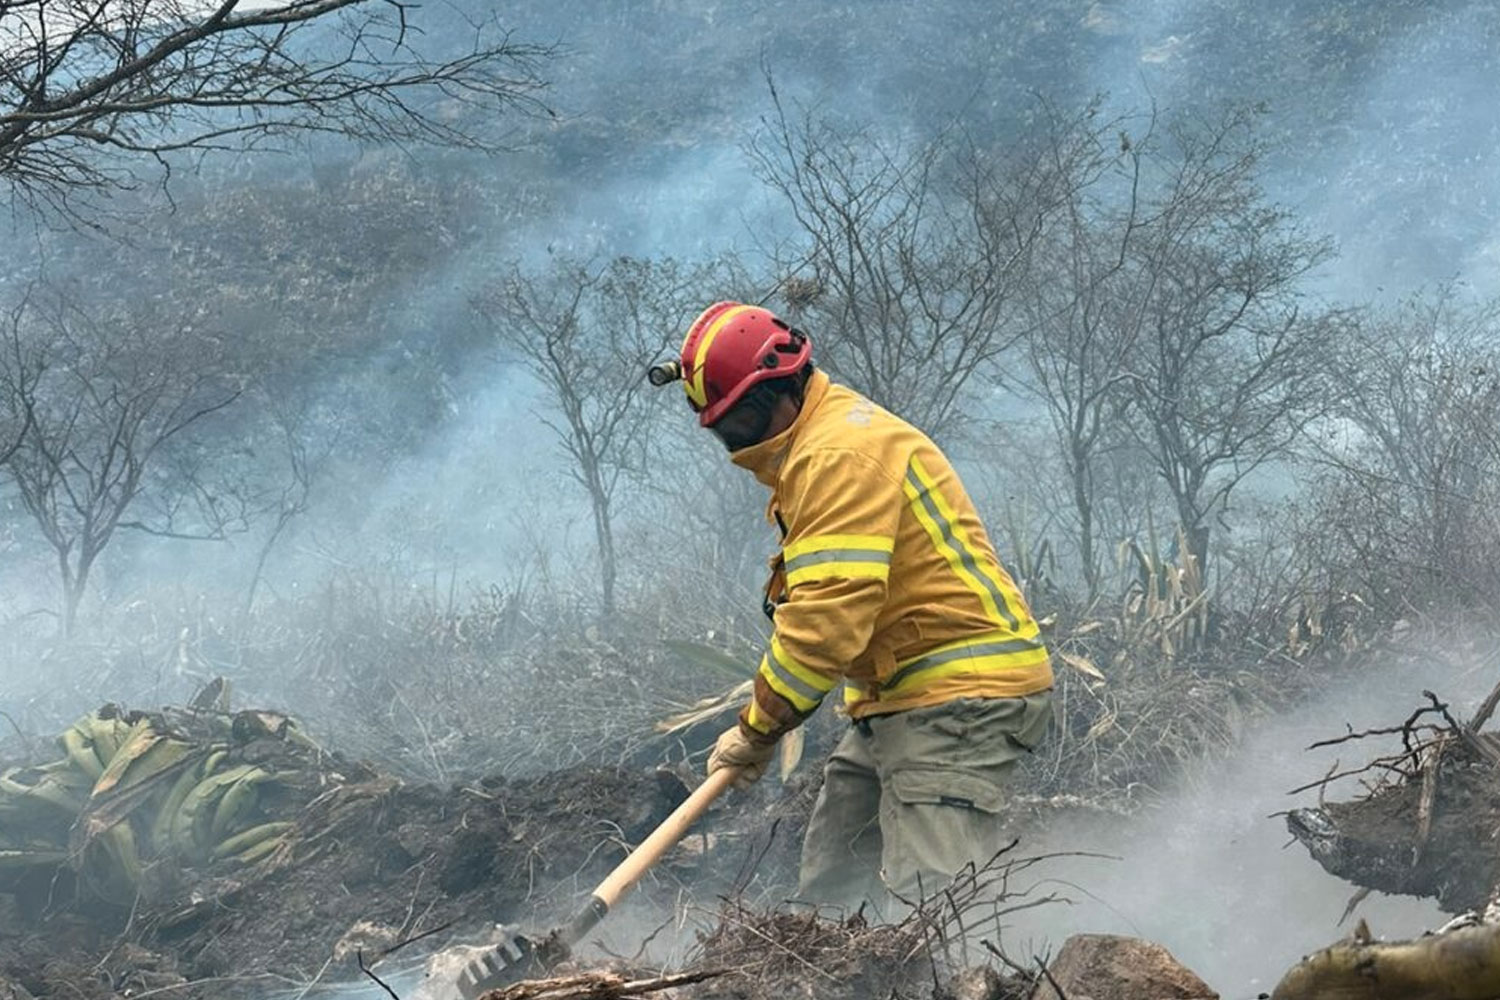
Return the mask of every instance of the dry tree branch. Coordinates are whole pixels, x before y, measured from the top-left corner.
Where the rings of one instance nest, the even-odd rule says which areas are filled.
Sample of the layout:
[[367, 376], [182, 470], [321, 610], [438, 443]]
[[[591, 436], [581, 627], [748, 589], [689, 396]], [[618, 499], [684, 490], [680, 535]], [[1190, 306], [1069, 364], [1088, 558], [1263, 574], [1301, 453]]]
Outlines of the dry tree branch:
[[155, 0], [126, 4], [101, 3], [90, 11], [66, 0], [38, 0], [34, 5], [0, 5], [0, 176], [23, 202], [68, 210], [75, 196], [137, 186], [151, 172], [170, 177], [169, 153], [256, 150], [294, 135], [332, 134], [359, 141], [427, 144], [481, 150], [505, 149], [506, 139], [489, 128], [498, 115], [553, 116], [542, 97], [541, 67], [559, 48], [518, 41], [495, 20], [467, 25], [470, 36], [457, 51], [436, 57], [437, 44], [407, 21], [413, 7], [397, 0], [293, 0], [238, 14], [235, 0], [225, 0], [211, 10], [187, 0]]
[[664, 976], [646, 980], [628, 980], [617, 974], [590, 973], [576, 976], [526, 982], [514, 985], [495, 995], [498, 1000], [620, 1000], [707, 981], [725, 975], [727, 970], [713, 969]]
[[1470, 731], [1476, 733], [1483, 728], [1493, 715], [1496, 709], [1500, 704], [1500, 684], [1497, 684], [1496, 688], [1485, 698], [1468, 727]]
[[394, 1000], [400, 1000], [399, 995], [387, 984], [376, 975], [365, 963], [362, 950], [356, 952], [357, 963], [360, 972], [369, 978]]

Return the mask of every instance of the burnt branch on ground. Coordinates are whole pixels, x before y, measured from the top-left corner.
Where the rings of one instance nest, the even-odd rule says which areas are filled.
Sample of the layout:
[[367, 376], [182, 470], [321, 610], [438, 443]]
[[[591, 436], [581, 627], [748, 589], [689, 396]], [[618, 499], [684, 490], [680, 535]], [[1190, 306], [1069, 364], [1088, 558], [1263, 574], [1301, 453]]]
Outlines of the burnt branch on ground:
[[[1327, 746], [1381, 736], [1401, 736], [1401, 752], [1380, 756], [1361, 767], [1335, 771], [1296, 790], [1320, 789], [1319, 807], [1293, 810], [1286, 815], [1289, 830], [1327, 871], [1370, 890], [1433, 897], [1449, 912], [1481, 911], [1500, 885], [1500, 735], [1480, 732], [1500, 697], [1500, 688], [1484, 702], [1472, 723], [1461, 723], [1448, 704], [1431, 691], [1424, 691], [1428, 704], [1413, 712], [1401, 726], [1353, 732], [1314, 745]], [[1321, 796], [1339, 778], [1372, 773], [1379, 775], [1357, 799], [1328, 803]]]

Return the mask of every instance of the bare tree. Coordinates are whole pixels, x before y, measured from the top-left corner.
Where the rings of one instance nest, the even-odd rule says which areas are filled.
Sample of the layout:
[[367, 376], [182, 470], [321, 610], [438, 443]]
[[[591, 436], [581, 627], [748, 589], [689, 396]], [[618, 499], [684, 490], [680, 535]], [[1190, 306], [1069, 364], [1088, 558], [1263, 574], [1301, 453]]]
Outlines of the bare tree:
[[1312, 439], [1317, 456], [1332, 477], [1325, 487], [1325, 521], [1340, 538], [1343, 559], [1358, 573], [1360, 588], [1384, 600], [1394, 596], [1400, 608], [1427, 600], [1493, 601], [1496, 557], [1500, 554], [1500, 519], [1494, 514], [1500, 499], [1500, 349], [1493, 333], [1500, 320], [1500, 301], [1470, 302], [1446, 288], [1405, 301], [1399, 308], [1364, 316], [1357, 333], [1340, 344], [1336, 360], [1340, 391], [1334, 411], [1338, 418]]
[[35, 420], [33, 399], [36, 381], [42, 376], [46, 361], [22, 337], [23, 326], [27, 313], [27, 299], [21, 298], [7, 317], [4, 348], [4, 363], [0, 365], [0, 403], [4, 408], [4, 420], [0, 422], [0, 467], [4, 467], [20, 447]]
[[[1103, 572], [1097, 538], [1100, 518], [1098, 481], [1103, 450], [1119, 446], [1136, 352], [1144, 334], [1148, 311], [1140, 307], [1151, 291], [1130, 265], [1138, 241], [1146, 237], [1145, 207], [1141, 201], [1142, 141], [1115, 140], [1123, 121], [1097, 121], [1093, 107], [1078, 121], [1066, 122], [1048, 107], [1044, 122], [1044, 146], [1053, 172], [1074, 182], [1060, 186], [1067, 194], [1031, 253], [1029, 273], [1018, 297], [1026, 331], [1009, 381], [1043, 402], [1058, 446], [1074, 517], [1074, 535], [1088, 600], [1098, 596]], [[1145, 121], [1143, 139], [1150, 142], [1155, 121]]]
[[[163, 329], [121, 316], [102, 322], [60, 303], [44, 310], [31, 300], [15, 315], [8, 350], [0, 363], [0, 380], [15, 392], [32, 419], [4, 464], [23, 504], [56, 556], [63, 598], [61, 621], [64, 634], [72, 634], [92, 569], [118, 529], [129, 528], [171, 537], [221, 537], [229, 521], [241, 513], [211, 486], [213, 459], [187, 450], [175, 456], [170, 449], [195, 425], [231, 404], [240, 392], [216, 362], [216, 339], [188, 323]], [[156, 503], [156, 519], [125, 519], [147, 493]]]
[[1072, 178], [1054, 173], [1046, 161], [1025, 151], [1006, 156], [977, 149], [951, 130], [915, 146], [882, 141], [866, 129], [845, 129], [807, 114], [792, 118], [772, 87], [775, 116], [750, 150], [762, 179], [788, 203], [804, 238], [795, 281], [785, 283], [789, 310], [819, 339], [819, 355], [834, 373], [939, 438], [961, 423], [958, 402], [975, 373], [985, 371], [1013, 341], [1016, 332], [1008, 321], [1014, 283], [1046, 217]]
[[295, 520], [306, 513], [311, 503], [314, 486], [327, 471], [327, 463], [339, 440], [337, 429], [324, 435], [318, 432], [312, 411], [316, 406], [304, 398], [278, 399], [263, 387], [258, 387], [259, 407], [272, 425], [285, 465], [279, 480], [259, 491], [259, 506], [267, 516], [270, 524], [257, 550], [240, 611], [241, 627], [250, 615], [270, 557], [277, 544]]
[[256, 150], [294, 134], [327, 133], [362, 140], [429, 143], [474, 148], [495, 144], [474, 123], [498, 111], [542, 112], [540, 68], [553, 49], [517, 41], [493, 24], [476, 24], [462, 51], [439, 59], [408, 17], [417, 8], [399, 0], [287, 0], [258, 4], [229, 0], [0, 0], [0, 177], [25, 199], [68, 209], [77, 194], [133, 186], [152, 165], [169, 174], [171, 154]]
[[1129, 370], [1131, 429], [1170, 492], [1192, 556], [1206, 572], [1211, 520], [1246, 476], [1284, 454], [1308, 422], [1327, 409], [1325, 360], [1330, 342], [1345, 332], [1345, 317], [1334, 312], [1306, 315], [1301, 280], [1332, 255], [1330, 243], [1301, 234], [1286, 211], [1268, 204], [1256, 184], [1260, 148], [1254, 132], [1259, 109], [1239, 107], [1212, 121], [1186, 117], [1170, 122], [1162, 142], [1148, 147], [1143, 233], [1128, 247], [1125, 268], [1131, 276], [1130, 309], [1144, 311], [1144, 333]]
[[619, 566], [614, 519], [622, 477], [641, 470], [651, 425], [647, 410], [655, 404], [644, 376], [647, 367], [675, 343], [696, 309], [703, 305], [703, 288], [723, 287], [715, 265], [687, 266], [676, 262], [618, 258], [603, 265], [560, 259], [545, 273], [529, 274], [517, 267], [475, 304], [490, 321], [504, 349], [522, 362], [547, 396], [542, 418], [555, 435], [570, 462], [569, 475], [584, 489], [589, 501], [599, 554], [604, 615], [615, 614]]

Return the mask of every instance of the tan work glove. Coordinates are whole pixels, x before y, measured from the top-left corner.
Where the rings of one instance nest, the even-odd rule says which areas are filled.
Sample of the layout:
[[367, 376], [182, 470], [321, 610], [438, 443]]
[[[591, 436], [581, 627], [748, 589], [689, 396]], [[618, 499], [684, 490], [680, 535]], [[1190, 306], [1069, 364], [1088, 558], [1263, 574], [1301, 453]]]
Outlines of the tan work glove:
[[765, 744], [752, 742], [737, 723], [719, 737], [708, 761], [707, 772], [710, 776], [716, 771], [726, 767], [741, 767], [741, 774], [734, 782], [734, 788], [745, 789], [763, 776], [776, 750], [776, 743]]

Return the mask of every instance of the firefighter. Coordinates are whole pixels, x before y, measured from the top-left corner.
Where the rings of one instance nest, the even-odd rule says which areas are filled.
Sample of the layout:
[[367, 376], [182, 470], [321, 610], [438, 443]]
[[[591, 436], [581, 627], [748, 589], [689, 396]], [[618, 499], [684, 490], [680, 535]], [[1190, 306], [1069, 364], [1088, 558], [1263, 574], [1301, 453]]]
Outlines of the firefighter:
[[1052, 677], [1049, 656], [1027, 602], [1003, 567], [954, 468], [927, 435], [814, 367], [809, 337], [764, 308], [729, 301], [712, 304], [688, 329], [677, 370], [698, 420], [724, 443], [734, 464], [748, 470], [771, 491], [768, 514], [782, 535], [766, 597], [774, 631], [757, 673], [753, 698], [715, 745], [707, 768], [740, 767], [742, 788], [762, 776], [781, 737], [807, 719], [841, 682], [850, 725], [829, 760], [802, 847], [798, 897], [812, 903], [885, 908], [887, 891], [909, 902], [936, 891], [967, 866], [986, 863], [1001, 846], [1004, 788], [1018, 760], [1041, 741], [1050, 723]]

